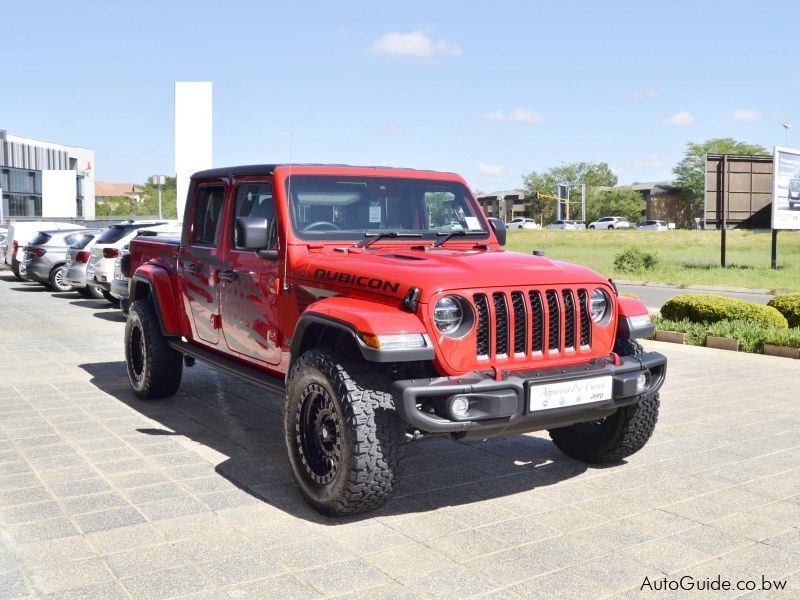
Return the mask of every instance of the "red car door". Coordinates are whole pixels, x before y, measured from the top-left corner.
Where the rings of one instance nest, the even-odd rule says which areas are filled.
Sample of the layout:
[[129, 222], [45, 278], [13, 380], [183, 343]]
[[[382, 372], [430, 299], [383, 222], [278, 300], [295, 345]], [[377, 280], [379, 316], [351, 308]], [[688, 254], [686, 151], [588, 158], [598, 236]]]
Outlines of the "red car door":
[[[278, 323], [276, 302], [277, 296], [278, 260], [258, 257], [255, 250], [242, 247], [236, 237], [235, 222], [237, 217], [259, 217], [273, 220], [275, 216], [272, 181], [264, 178], [247, 178], [236, 181], [233, 187], [232, 200], [229, 204], [230, 217], [223, 242], [226, 250], [223, 269], [220, 274], [220, 306], [224, 339], [229, 350], [261, 362], [275, 365], [280, 362], [281, 354], [277, 339]], [[277, 237], [273, 241], [273, 247], [277, 249]]]
[[219, 281], [216, 275], [220, 269], [220, 254], [219, 241], [222, 223], [226, 187], [223, 180], [199, 183], [193, 190], [192, 215], [185, 215], [192, 223], [187, 245], [181, 250], [178, 262], [178, 271], [182, 282], [183, 298], [185, 308], [192, 318], [194, 338], [212, 345], [218, 344], [220, 323], [219, 308]]

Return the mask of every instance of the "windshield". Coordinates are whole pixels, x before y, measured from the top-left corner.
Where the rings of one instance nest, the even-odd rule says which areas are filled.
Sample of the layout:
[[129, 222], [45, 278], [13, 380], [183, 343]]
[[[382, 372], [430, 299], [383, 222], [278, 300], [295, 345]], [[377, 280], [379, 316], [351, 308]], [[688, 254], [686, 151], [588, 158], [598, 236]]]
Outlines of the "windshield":
[[366, 232], [375, 233], [388, 232], [417, 233], [429, 239], [455, 231], [476, 232], [470, 240], [488, 238], [488, 230], [466, 187], [458, 182], [394, 178], [319, 176], [295, 175], [287, 179], [287, 192], [293, 229], [301, 239], [334, 240], [362, 240]]

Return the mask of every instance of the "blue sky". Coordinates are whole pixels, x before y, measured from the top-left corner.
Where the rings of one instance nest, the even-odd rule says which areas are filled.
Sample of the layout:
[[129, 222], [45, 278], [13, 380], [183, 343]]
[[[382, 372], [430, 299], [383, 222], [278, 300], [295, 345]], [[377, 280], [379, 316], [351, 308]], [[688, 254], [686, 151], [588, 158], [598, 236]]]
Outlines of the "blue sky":
[[727, 136], [771, 147], [785, 142], [782, 121], [798, 120], [792, 136], [800, 146], [800, 75], [797, 47], [800, 6], [797, 2], [503, 2], [362, 2], [116, 1], [14, 2], [3, 9], [3, 76], [0, 82], [0, 127], [16, 134], [94, 148], [98, 180], [141, 181], [153, 173], [173, 173], [173, 82], [206, 80], [214, 83], [214, 165], [288, 160], [291, 131], [294, 161], [383, 164], [461, 172], [473, 187], [486, 191], [519, 187], [523, 173], [578, 160], [609, 162], [622, 183], [668, 179], [687, 142]]

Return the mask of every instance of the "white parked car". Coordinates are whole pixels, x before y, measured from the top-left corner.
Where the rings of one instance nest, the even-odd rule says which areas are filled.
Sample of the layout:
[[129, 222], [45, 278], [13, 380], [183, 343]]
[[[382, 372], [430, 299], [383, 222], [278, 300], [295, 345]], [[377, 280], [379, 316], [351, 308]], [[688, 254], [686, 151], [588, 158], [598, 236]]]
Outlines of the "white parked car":
[[9, 223], [7, 234], [5, 241], [6, 248], [4, 258], [5, 264], [10, 267], [17, 279], [21, 279], [19, 272], [19, 268], [24, 256], [24, 246], [40, 231], [50, 231], [66, 229], [84, 229], [83, 227], [72, 223], [64, 222], [42, 221], [21, 221]]
[[588, 229], [629, 229], [631, 225], [629, 221], [626, 218], [618, 216], [611, 216], [609, 217], [604, 217], [588, 225]]
[[91, 250], [91, 256], [87, 265], [86, 278], [87, 285], [93, 285], [101, 289], [102, 295], [110, 302], [115, 304], [119, 301], [110, 292], [110, 285], [114, 278], [115, 261], [121, 251], [140, 230], [168, 223], [167, 221], [138, 221], [130, 220], [109, 227], [100, 234]]
[[505, 225], [507, 229], [540, 229], [540, 225], [536, 221], [535, 219], [529, 218], [518, 217], [513, 219]]
[[636, 228], [640, 230], [646, 230], [667, 231], [669, 227], [666, 221], [658, 220], [648, 220], [638, 224]]
[[545, 226], [548, 229], [571, 230], [578, 230], [579, 228], [578, 223], [572, 220], [557, 220]]

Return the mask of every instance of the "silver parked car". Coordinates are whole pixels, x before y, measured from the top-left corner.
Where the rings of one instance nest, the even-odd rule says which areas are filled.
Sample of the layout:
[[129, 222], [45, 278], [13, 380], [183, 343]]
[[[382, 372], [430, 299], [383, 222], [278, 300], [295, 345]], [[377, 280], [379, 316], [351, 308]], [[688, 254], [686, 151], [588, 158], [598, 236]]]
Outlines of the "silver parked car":
[[93, 231], [89, 233], [85, 233], [69, 247], [65, 256], [66, 260], [65, 264], [66, 272], [65, 278], [68, 285], [72, 286], [76, 291], [86, 298], [97, 299], [103, 298], [102, 291], [99, 287], [92, 285], [87, 285], [87, 268], [91, 255], [91, 248], [96, 242], [99, 236], [99, 232]]
[[573, 230], [577, 230], [578, 226], [576, 222], [572, 220], [557, 220], [545, 226], [548, 229]]
[[67, 283], [65, 279], [66, 272], [65, 267], [67, 249], [86, 232], [85, 228], [71, 230], [64, 229], [41, 231], [34, 235], [24, 248], [23, 259], [19, 267], [20, 276], [24, 279], [38, 282], [53, 290], [60, 292], [67, 292], [73, 290], [72, 286]]

